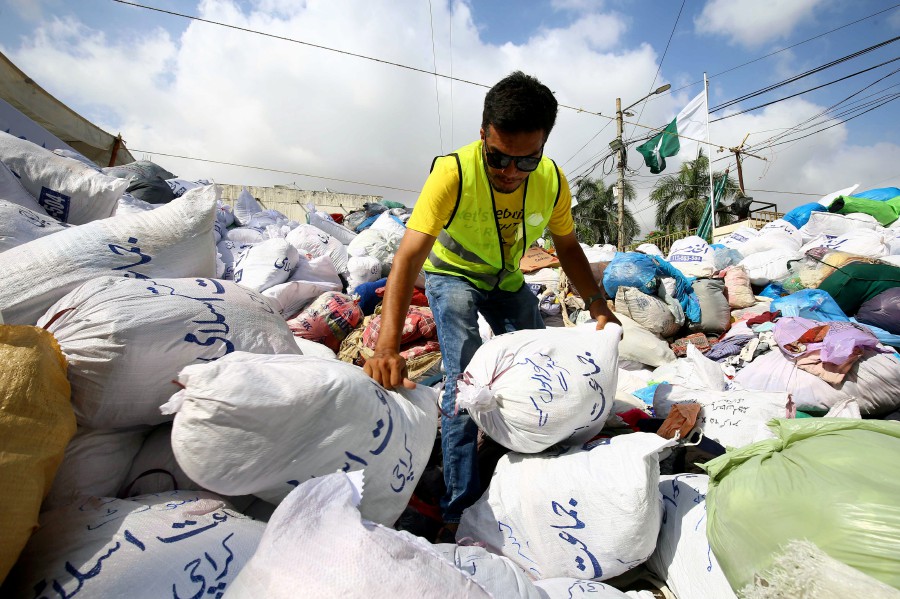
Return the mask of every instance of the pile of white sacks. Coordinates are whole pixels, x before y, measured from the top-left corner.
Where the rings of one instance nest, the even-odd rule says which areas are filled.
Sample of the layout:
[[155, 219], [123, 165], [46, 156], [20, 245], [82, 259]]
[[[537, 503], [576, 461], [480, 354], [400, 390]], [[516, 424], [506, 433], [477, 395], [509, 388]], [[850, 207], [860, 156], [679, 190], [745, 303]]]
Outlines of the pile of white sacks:
[[[677, 360], [662, 331], [640, 326], [640, 291], [615, 296], [624, 323], [599, 332], [581, 315], [577, 326], [486, 337], [459, 385], [459, 403], [488, 435], [512, 451], [500, 460], [486, 493], [463, 516], [456, 545], [437, 545], [392, 527], [411, 499], [433, 447], [438, 424], [438, 390], [425, 386], [387, 391], [322, 345], [293, 335], [286, 321], [325, 293], [345, 292], [386, 275], [404, 228], [396, 219], [382, 218], [359, 234], [316, 212], [303, 224], [261, 207], [246, 191], [232, 208], [219, 200], [216, 186], [173, 179], [174, 201], [156, 206], [123, 196], [125, 184], [89, 166], [0, 133], [0, 315], [6, 325], [38, 326], [52, 332], [68, 362], [71, 403], [78, 426], [40, 508], [40, 523], [3, 583], [4, 596], [85, 596], [346, 597], [654, 597], [650, 591], [622, 590], [635, 572], [675, 599], [735, 596], [705, 538], [706, 475], [660, 476], [660, 463], [685, 441], [630, 430], [619, 415], [635, 409], [662, 418], [679, 402], [701, 403], [697, 429], [721, 444], [737, 448], [771, 436], [764, 423], [798, 408], [787, 389], [746, 390], [692, 346]], [[756, 256], [766, 252], [801, 251], [803, 234], [777, 224], [732, 236], [727, 246], [759, 245], [740, 260], [754, 285], [777, 278]], [[691, 278], [713, 273], [715, 251], [702, 251], [702, 260], [679, 263], [675, 247], [668, 260]], [[585, 248], [599, 282], [615, 251]], [[526, 278], [544, 290], [556, 290], [558, 270], [544, 269]], [[884, 384], [897, 396], [897, 365], [878, 365], [890, 372]], [[767, 303], [752, 295], [747, 309], [760, 313]], [[673, 291], [663, 306], [677, 306]]]

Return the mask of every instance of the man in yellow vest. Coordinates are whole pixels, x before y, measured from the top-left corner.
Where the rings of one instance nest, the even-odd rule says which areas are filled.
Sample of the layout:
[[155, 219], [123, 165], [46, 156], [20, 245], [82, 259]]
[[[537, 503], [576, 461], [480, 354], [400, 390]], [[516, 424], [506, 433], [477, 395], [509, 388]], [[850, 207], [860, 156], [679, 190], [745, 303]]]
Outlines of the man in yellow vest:
[[466, 413], [455, 410], [456, 381], [481, 343], [477, 320], [480, 311], [496, 335], [520, 329], [544, 328], [536, 297], [525, 283], [519, 262], [527, 248], [549, 228], [560, 264], [586, 303], [600, 330], [608, 322], [618, 322], [607, 306], [605, 293], [593, 278], [588, 262], [575, 236], [568, 182], [554, 162], [542, 153], [555, 122], [558, 105], [551, 91], [535, 78], [516, 71], [496, 84], [486, 95], [479, 140], [433, 162], [431, 172], [416, 203], [392, 266], [382, 306], [381, 329], [373, 357], [366, 362], [365, 371], [384, 387], [415, 386], [407, 379], [406, 362], [399, 354], [401, 334], [417, 276], [424, 266], [427, 296], [436, 324], [446, 378], [442, 402], [441, 436], [446, 494], [440, 501], [445, 525], [441, 541], [454, 534], [463, 510], [473, 504], [482, 493], [476, 462], [477, 426]]

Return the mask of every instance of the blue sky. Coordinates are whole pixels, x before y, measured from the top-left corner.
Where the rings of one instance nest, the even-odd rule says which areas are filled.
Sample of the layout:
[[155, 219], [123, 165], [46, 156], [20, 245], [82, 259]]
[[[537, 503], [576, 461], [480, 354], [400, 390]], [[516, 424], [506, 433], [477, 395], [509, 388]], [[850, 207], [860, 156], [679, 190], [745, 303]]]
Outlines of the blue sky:
[[[555, 91], [563, 108], [546, 150], [573, 180], [604, 156], [616, 130], [609, 123], [619, 96], [627, 106], [665, 82], [674, 89], [634, 108], [631, 120], [661, 128], [700, 90], [704, 70], [710, 75], [710, 105], [716, 105], [900, 35], [900, 8], [888, 1], [792, 0], [688, 0], [683, 3], [567, 0], [394, 1], [186, 0], [145, 0], [141, 3], [380, 59], [481, 84], [475, 85], [294, 43], [202, 23], [105, 0], [0, 0], [0, 51], [62, 101], [111, 132], [121, 133], [139, 158], [150, 158], [181, 176], [255, 185], [294, 184], [302, 188], [376, 194], [412, 205], [432, 158], [477, 138], [484, 88], [516, 68], [537, 76]], [[900, 91], [900, 60], [813, 92], [713, 124], [709, 133], [714, 145], [735, 146], [749, 133], [748, 144], [770, 160], [745, 160], [745, 183], [753, 197], [787, 209], [854, 183], [864, 188], [900, 184], [900, 147], [896, 141], [900, 102], [894, 101], [848, 122], [796, 142], [766, 149], [764, 141], [885, 76], [883, 81], [856, 96]], [[844, 77], [899, 56], [900, 41], [711, 115], [722, 116]], [[633, 205], [645, 230], [654, 226], [647, 196], [657, 178], [643, 164], [633, 145], [628, 156], [639, 198]], [[611, 160], [589, 174], [612, 183]], [[172, 157], [167, 154], [235, 163], [258, 168], [244, 168]], [[649, 130], [626, 125], [626, 139], [646, 136]], [[820, 35], [882, 10], [886, 12], [825, 35]], [[662, 175], [677, 171], [677, 158]]]

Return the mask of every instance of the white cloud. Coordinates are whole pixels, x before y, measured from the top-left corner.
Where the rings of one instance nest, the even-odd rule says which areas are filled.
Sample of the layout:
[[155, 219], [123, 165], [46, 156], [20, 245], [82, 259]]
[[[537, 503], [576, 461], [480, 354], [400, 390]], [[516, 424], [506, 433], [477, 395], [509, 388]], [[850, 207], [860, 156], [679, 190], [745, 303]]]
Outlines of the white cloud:
[[800, 23], [813, 17], [814, 13], [828, 0], [708, 0], [702, 11], [694, 20], [696, 33], [728, 37], [731, 43], [749, 47], [756, 47], [774, 40], [787, 37]]
[[29, 22], [35, 22], [41, 20], [45, 14], [52, 14], [60, 5], [60, 0], [6, 0], [6, 3], [10, 5], [13, 11], [23, 20]]

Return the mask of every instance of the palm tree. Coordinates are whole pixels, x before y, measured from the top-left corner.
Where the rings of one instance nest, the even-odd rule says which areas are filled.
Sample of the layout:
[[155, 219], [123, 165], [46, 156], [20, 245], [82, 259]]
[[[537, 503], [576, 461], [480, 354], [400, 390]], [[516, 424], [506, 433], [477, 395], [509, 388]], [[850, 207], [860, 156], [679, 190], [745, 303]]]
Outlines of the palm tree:
[[[607, 186], [602, 180], [585, 178], [578, 181], [575, 196], [578, 204], [572, 211], [576, 235], [580, 242], [590, 245], [597, 244], [617, 244], [618, 232], [618, 203], [613, 193], [614, 185]], [[640, 231], [640, 227], [626, 204], [624, 211], [624, 245], [629, 244]], [[635, 198], [634, 188], [626, 180], [624, 190], [625, 201], [629, 201]]]
[[[677, 175], [669, 175], [659, 179], [650, 195], [651, 201], [656, 204], [655, 225], [660, 228], [670, 232], [695, 228], [699, 225], [704, 210], [709, 202], [709, 161], [701, 150], [696, 160], [684, 162]], [[728, 176], [723, 195], [716, 208], [716, 224], [719, 226], [730, 223], [734, 217], [729, 208], [728, 203], [740, 191], [732, 177]], [[717, 183], [725, 173], [714, 171], [714, 177]]]

